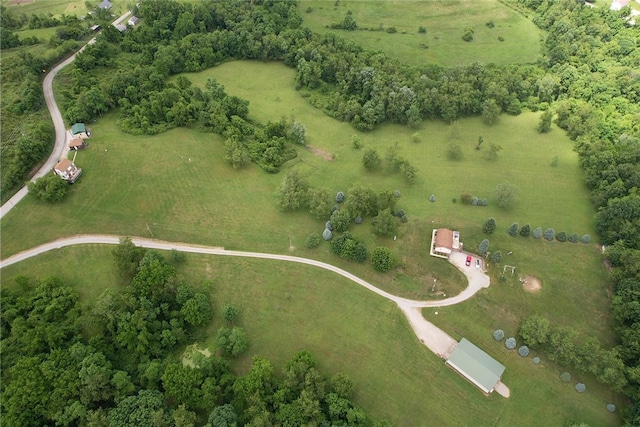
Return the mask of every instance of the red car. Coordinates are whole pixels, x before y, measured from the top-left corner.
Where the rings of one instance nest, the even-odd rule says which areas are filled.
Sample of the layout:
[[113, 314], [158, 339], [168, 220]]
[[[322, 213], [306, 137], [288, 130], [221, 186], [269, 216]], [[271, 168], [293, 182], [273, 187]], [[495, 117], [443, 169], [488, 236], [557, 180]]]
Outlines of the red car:
[[466, 261], [466, 266], [470, 266], [472, 261], [472, 256], [467, 256]]

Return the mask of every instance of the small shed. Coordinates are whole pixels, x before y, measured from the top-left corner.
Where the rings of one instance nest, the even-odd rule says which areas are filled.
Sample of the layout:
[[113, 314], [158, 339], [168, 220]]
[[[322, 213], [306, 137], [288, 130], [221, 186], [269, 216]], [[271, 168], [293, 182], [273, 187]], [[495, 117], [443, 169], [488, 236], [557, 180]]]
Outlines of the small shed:
[[137, 25], [139, 21], [139, 18], [135, 16], [132, 16], [128, 21], [128, 25], [133, 26]]
[[121, 32], [125, 32], [127, 30], [127, 26], [122, 24], [113, 24], [113, 25], [117, 30]]
[[71, 128], [71, 133], [74, 138], [81, 138], [85, 139], [90, 137], [90, 132], [89, 130], [84, 123], [75, 123]]
[[74, 150], [78, 151], [78, 150], [86, 148], [86, 144], [83, 138], [75, 138], [69, 142], [69, 149]]
[[100, 30], [101, 28], [101, 26], [97, 24], [90, 27], [90, 28], [92, 32], [96, 32]]
[[462, 338], [455, 349], [451, 354], [446, 362], [449, 365], [484, 392], [488, 394], [492, 392], [504, 373], [505, 367], [478, 347], [473, 344], [465, 338]]

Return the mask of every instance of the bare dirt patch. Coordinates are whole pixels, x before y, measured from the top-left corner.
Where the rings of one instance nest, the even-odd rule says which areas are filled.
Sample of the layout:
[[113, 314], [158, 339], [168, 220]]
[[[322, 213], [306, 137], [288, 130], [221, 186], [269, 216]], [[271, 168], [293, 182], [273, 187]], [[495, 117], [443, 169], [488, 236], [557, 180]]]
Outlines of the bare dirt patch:
[[308, 150], [314, 154], [328, 161], [332, 161], [334, 160], [334, 156], [333, 154], [318, 148], [311, 146], [306, 146], [307, 150]]
[[526, 276], [522, 281], [523, 286], [526, 291], [534, 293], [540, 291], [542, 286], [541, 285], [541, 280], [534, 276]]

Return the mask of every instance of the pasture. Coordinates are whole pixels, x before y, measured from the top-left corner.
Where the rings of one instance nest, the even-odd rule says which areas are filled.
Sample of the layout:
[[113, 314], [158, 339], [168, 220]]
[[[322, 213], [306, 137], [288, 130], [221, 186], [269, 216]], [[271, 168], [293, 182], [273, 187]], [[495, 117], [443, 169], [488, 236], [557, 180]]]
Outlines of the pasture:
[[[444, 261], [427, 256], [431, 227], [446, 226], [460, 230], [466, 248], [473, 250], [484, 237], [481, 224], [491, 215], [498, 221], [498, 230], [490, 237], [491, 250], [514, 251], [509, 261], [521, 272], [542, 278], [543, 290], [531, 296], [512, 283], [498, 283], [496, 267], [491, 267], [492, 287], [461, 306], [445, 309], [435, 323], [457, 338], [465, 336], [480, 343], [498, 325], [513, 332], [520, 319], [537, 312], [610, 343], [608, 302], [601, 256], [595, 245], [545, 242], [506, 235], [511, 222], [594, 236], [593, 212], [570, 140], [557, 128], [542, 136], [535, 131], [539, 113], [503, 116], [494, 127], [485, 126], [479, 118], [464, 119], [453, 125], [430, 121], [415, 130], [389, 124], [365, 135], [318, 112], [294, 88], [294, 71], [279, 63], [236, 61], [187, 77], [200, 86], [211, 76], [224, 85], [227, 93], [250, 100], [250, 117], [262, 122], [294, 118], [306, 125], [309, 145], [334, 156], [333, 162], [300, 147], [297, 157], [282, 167], [299, 169], [312, 186], [322, 186], [334, 193], [360, 183], [375, 189], [401, 190], [397, 207], [405, 210], [410, 221], [400, 227], [397, 241], [372, 235], [369, 220], [351, 230], [372, 248], [377, 245], [391, 246], [405, 265], [396, 274], [377, 274], [369, 266], [346, 262], [331, 254], [326, 243], [313, 251], [303, 246], [310, 232], [322, 232], [323, 222], [312, 218], [307, 212], [281, 213], [275, 199], [283, 174], [269, 175], [254, 165], [235, 171], [223, 161], [223, 137], [182, 127], [152, 137], [123, 134], [116, 125], [117, 112], [108, 113], [94, 124], [88, 149], [77, 154], [76, 162], [85, 174], [72, 188], [69, 197], [58, 205], [47, 205], [30, 195], [2, 219], [2, 257], [70, 234], [101, 233], [141, 236], [245, 250], [293, 254], [333, 263], [395, 294], [424, 299], [436, 297], [429, 292], [435, 277], [440, 291], [455, 295], [466, 285], [460, 273]], [[603, 408], [610, 396], [596, 384], [589, 384], [590, 393], [579, 395], [557, 379], [556, 367], [536, 366], [497, 346], [484, 348], [508, 367], [504, 380], [513, 392], [509, 401], [493, 395], [488, 398], [444, 366], [440, 360], [419, 344], [399, 310], [388, 302], [328, 272], [261, 261], [219, 259], [192, 255], [179, 271], [191, 284], [213, 279], [212, 295], [217, 308], [230, 301], [242, 308], [242, 323], [250, 334], [251, 348], [239, 364], [239, 370], [248, 367], [251, 354], [262, 353], [281, 365], [295, 351], [305, 347], [317, 355], [325, 372], [346, 371], [358, 382], [357, 402], [376, 418], [388, 417], [396, 425], [436, 424], [464, 425], [481, 420], [482, 425], [531, 425], [552, 398], [556, 403], [544, 423], [557, 426], [574, 417], [593, 425], [613, 425], [619, 420]], [[90, 301], [107, 286], [116, 286], [107, 248], [85, 247], [58, 251], [1, 271], [4, 285], [19, 271], [39, 276], [52, 271], [80, 287], [84, 300]], [[418, 167], [418, 180], [412, 187], [388, 171], [366, 172], [361, 164], [363, 150], [353, 149], [350, 139], [355, 134], [381, 154], [397, 141], [400, 155]], [[497, 208], [493, 188], [506, 180], [520, 187], [520, 200], [511, 210]], [[489, 207], [463, 206], [458, 200], [463, 190], [489, 199]], [[462, 161], [448, 161], [445, 149], [455, 139], [464, 151]], [[491, 141], [503, 147], [495, 161], [484, 160], [484, 150]], [[478, 135], [485, 139], [483, 150], [475, 150]], [[558, 167], [549, 166], [556, 155]], [[437, 202], [428, 202], [433, 193]]]
[[[448, 1], [430, 1], [426, 2], [389, 0], [382, 1], [364, 0], [337, 1], [303, 0], [298, 6], [304, 25], [319, 33], [333, 31], [345, 38], [352, 40], [369, 50], [382, 51], [389, 56], [417, 66], [433, 63], [446, 67], [469, 64], [475, 62], [502, 64], [534, 63], [540, 55], [540, 32], [531, 21], [502, 2], [496, 0], [474, 1], [470, 0]], [[358, 27], [357, 31], [336, 30], [327, 27], [342, 21], [349, 10]], [[473, 40], [469, 42], [461, 40], [467, 27], [473, 28]], [[397, 30], [393, 34], [387, 31], [392, 27]], [[426, 28], [424, 33], [419, 32], [420, 27]], [[493, 21], [493, 28], [485, 25]]]
[[[251, 364], [251, 355], [258, 354], [269, 357], [278, 372], [294, 352], [305, 348], [317, 356], [320, 370], [328, 374], [344, 371], [356, 382], [355, 401], [376, 419], [387, 418], [396, 426], [437, 425], [534, 425], [540, 420], [538, 408], [545, 408], [545, 425], [561, 425], [568, 419], [578, 419], [592, 425], [616, 425], [620, 419], [604, 410], [607, 402], [621, 403], [596, 384], [588, 383], [588, 392], [581, 395], [558, 379], [558, 369], [544, 362], [539, 366], [508, 351], [499, 343], [484, 342], [476, 335], [491, 337], [493, 321], [484, 312], [480, 318], [467, 318], [474, 326], [465, 331], [439, 324], [455, 337], [465, 336], [474, 340], [507, 367], [503, 381], [511, 388], [512, 398], [505, 399], [495, 393], [487, 397], [445, 365], [441, 360], [419, 343], [401, 312], [390, 302], [341, 277], [312, 267], [278, 262], [187, 254], [186, 263], [177, 269], [184, 281], [210, 290], [214, 307], [214, 320], [205, 332], [201, 345], [214, 349], [214, 332], [223, 324], [219, 314], [225, 304], [232, 303], [240, 308], [239, 325], [246, 329], [250, 343], [248, 350], [235, 364], [236, 372], [245, 372]], [[2, 270], [2, 286], [11, 286], [11, 278], [19, 272], [34, 277], [54, 273], [78, 288], [83, 301], [90, 304], [106, 287], [119, 286], [108, 247], [87, 245], [53, 251]], [[475, 299], [455, 308], [441, 309], [439, 317], [427, 314], [429, 320], [447, 324], [458, 308], [465, 317], [479, 312], [466, 309], [479, 303]], [[478, 319], [486, 319], [491, 325]]]

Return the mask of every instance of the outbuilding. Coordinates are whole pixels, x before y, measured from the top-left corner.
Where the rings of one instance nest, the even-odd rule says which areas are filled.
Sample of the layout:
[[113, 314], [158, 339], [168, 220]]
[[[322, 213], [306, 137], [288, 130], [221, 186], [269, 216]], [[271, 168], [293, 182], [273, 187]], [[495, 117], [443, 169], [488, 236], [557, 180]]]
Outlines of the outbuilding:
[[462, 339], [447, 360], [446, 363], [468, 380], [482, 390], [486, 394], [493, 392], [496, 386], [500, 381], [505, 370], [504, 366], [465, 338]]
[[90, 131], [86, 126], [84, 123], [75, 123], [71, 128], [71, 133], [74, 138], [79, 138], [86, 139], [90, 137]]
[[135, 16], [132, 16], [128, 21], [128, 25], [133, 26], [137, 25], [139, 21], [139, 18]]

